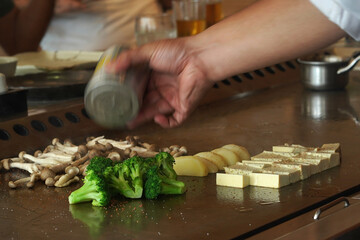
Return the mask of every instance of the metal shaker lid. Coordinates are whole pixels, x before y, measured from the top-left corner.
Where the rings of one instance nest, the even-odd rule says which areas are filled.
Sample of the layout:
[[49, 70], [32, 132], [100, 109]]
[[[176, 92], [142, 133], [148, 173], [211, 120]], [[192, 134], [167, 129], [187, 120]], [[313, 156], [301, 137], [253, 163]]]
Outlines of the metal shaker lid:
[[107, 83], [108, 84], [98, 84], [97, 86], [93, 86], [91, 89], [87, 89], [85, 96], [85, 107], [87, 112], [92, 119], [100, 125], [107, 128], [121, 128], [125, 126], [127, 122], [133, 119], [137, 114], [139, 110], [139, 103], [138, 98], [135, 92], [129, 86], [123, 85]]

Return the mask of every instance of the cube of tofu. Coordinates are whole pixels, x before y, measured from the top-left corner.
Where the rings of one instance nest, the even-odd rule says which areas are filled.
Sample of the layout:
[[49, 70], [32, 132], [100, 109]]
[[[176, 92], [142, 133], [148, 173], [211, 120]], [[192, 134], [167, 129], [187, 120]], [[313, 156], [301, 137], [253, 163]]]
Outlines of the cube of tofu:
[[[297, 182], [301, 179], [300, 172], [298, 169], [285, 168], [281, 166], [275, 166], [271, 163], [259, 164], [250, 163], [248, 164], [246, 163], [251, 161], [244, 162], [234, 165], [225, 168], [225, 172], [228, 174], [233, 174], [248, 175], [250, 178], [250, 185], [258, 186], [269, 187], [275, 188], [287, 185], [288, 184]], [[270, 180], [273, 182], [266, 183], [269, 178], [277, 180]], [[265, 180], [261, 180], [261, 176], [264, 176]]]
[[234, 187], [237, 188], [243, 188], [248, 186], [250, 182], [250, 179], [248, 175], [235, 174], [217, 173], [216, 176], [216, 184], [220, 186]]
[[[317, 153], [309, 153], [309, 154], [305, 152], [299, 153], [277, 152], [263, 151], [263, 152], [251, 158], [251, 160], [259, 161], [276, 162], [283, 162], [290, 163], [288, 162], [299, 163], [307, 163], [312, 165], [311, 172], [311, 174], [315, 174], [325, 170], [329, 168], [330, 166], [330, 160], [329, 155], [320, 155]], [[322, 153], [325, 154], [327, 153]], [[316, 154], [314, 155], [311, 154]]]
[[303, 163], [285, 162], [274, 162], [254, 161], [247, 161], [245, 160], [241, 163], [243, 163], [250, 166], [262, 165], [271, 163], [272, 166], [280, 168], [284, 168], [284, 170], [287, 169], [292, 170], [299, 171], [301, 180], [305, 179], [311, 176], [311, 165], [307, 163]]
[[251, 173], [250, 176], [250, 185], [255, 186], [263, 187], [276, 188], [280, 188], [282, 187], [290, 184], [290, 179], [289, 174], [281, 174], [263, 173]]

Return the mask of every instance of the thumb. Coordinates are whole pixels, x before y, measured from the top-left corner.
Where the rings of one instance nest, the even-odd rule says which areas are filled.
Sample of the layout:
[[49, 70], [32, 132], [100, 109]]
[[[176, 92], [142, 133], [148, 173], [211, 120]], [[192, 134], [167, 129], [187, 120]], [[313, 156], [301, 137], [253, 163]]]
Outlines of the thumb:
[[147, 47], [143, 46], [143, 47], [122, 52], [113, 62], [109, 64], [109, 68], [114, 71], [117, 72], [123, 71], [127, 69], [131, 66], [137, 65], [143, 63], [149, 63], [151, 59], [152, 53], [153, 51], [151, 47]]

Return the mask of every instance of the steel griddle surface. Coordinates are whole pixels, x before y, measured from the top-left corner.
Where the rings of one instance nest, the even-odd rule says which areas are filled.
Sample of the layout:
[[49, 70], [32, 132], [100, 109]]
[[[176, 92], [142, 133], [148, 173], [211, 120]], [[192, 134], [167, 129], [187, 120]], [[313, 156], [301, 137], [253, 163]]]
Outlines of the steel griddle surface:
[[173, 129], [162, 129], [152, 124], [146, 125], [134, 131], [105, 131], [91, 126], [79, 128], [79, 134], [71, 133], [75, 141], [83, 140], [85, 133], [96, 135], [105, 133], [107, 137], [123, 137], [129, 134], [138, 135], [147, 141], [156, 143], [161, 146], [176, 144], [186, 145], [191, 153], [210, 150], [228, 143], [235, 143], [247, 147], [252, 155], [270, 149], [274, 145], [286, 143], [295, 143], [310, 146], [319, 146], [325, 143], [340, 142], [342, 147], [342, 165], [313, 176], [306, 180], [278, 189], [251, 187], [240, 189], [215, 186], [215, 175], [201, 178], [189, 177], [179, 177], [189, 186], [186, 195], [161, 197], [157, 200], [122, 200], [114, 201], [109, 208], [95, 208], [88, 204], [69, 206], [66, 198], [72, 190], [76, 189], [79, 185], [61, 189], [46, 188], [40, 183], [33, 190], [23, 189], [11, 190], [6, 186], [11, 174], [1, 174], [0, 195], [0, 231], [3, 239], [79, 239], [95, 237], [101, 239], [226, 239], [248, 236], [296, 215], [349, 192], [360, 185], [360, 126], [355, 124], [354, 117], [360, 110], [360, 82], [355, 75], [347, 91], [322, 93], [304, 91], [300, 84], [293, 84], [275, 89], [263, 91], [245, 98], [226, 100], [200, 107], [183, 126]]

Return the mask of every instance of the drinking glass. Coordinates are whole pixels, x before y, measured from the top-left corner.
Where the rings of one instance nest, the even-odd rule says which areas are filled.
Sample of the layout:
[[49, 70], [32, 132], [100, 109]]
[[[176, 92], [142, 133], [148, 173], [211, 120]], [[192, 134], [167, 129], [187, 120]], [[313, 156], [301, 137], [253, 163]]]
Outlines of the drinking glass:
[[223, 17], [222, 2], [222, 0], [206, 0], [206, 23], [207, 27], [209, 27], [220, 21]]
[[135, 32], [136, 42], [138, 46], [151, 42], [162, 39], [175, 38], [177, 37], [176, 23], [172, 15], [173, 14], [163, 13], [165, 14], [142, 15], [137, 17], [135, 23]]
[[172, 0], [173, 13], [176, 19], [177, 29], [177, 33], [179, 37], [189, 36], [197, 34], [201, 32], [206, 29], [206, 0]]

